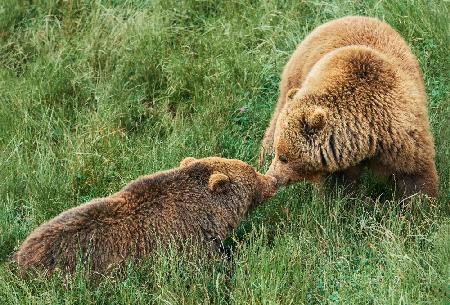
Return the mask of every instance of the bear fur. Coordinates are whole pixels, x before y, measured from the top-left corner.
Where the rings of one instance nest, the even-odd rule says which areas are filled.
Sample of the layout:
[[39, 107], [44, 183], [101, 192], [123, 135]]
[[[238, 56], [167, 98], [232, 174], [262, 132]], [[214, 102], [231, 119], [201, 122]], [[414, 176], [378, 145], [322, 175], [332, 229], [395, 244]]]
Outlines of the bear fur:
[[428, 121], [426, 95], [421, 72], [417, 60], [401, 36], [388, 25], [374, 18], [353, 16], [334, 20], [319, 26], [300, 43], [285, 67], [281, 79], [279, 101], [263, 140], [260, 161], [264, 161], [264, 154], [274, 149], [275, 155], [267, 174], [275, 177], [280, 185], [304, 179], [320, 184], [323, 176], [331, 173], [340, 174], [349, 182], [356, 181], [364, 165], [377, 174], [392, 180], [401, 194], [407, 196], [420, 192], [434, 198], [437, 194], [437, 176], [434, 159], [435, 155], [433, 140]]
[[242, 161], [212, 157], [203, 159], [186, 158], [181, 163], [179, 168], [142, 177], [130, 183], [120, 191], [106, 198], [95, 199], [80, 206], [67, 210], [34, 230], [22, 244], [13, 258], [22, 271], [41, 269], [50, 273], [57, 267], [66, 272], [73, 272], [77, 261], [81, 257], [83, 265], [89, 263], [90, 271], [95, 274], [104, 274], [116, 266], [121, 266], [129, 259], [139, 259], [149, 256], [157, 245], [166, 245], [172, 241], [181, 246], [186, 241], [191, 241], [190, 245], [206, 246], [206, 250], [216, 250], [249, 210], [273, 195], [276, 190], [276, 182], [273, 177], [261, 175], [250, 166]]

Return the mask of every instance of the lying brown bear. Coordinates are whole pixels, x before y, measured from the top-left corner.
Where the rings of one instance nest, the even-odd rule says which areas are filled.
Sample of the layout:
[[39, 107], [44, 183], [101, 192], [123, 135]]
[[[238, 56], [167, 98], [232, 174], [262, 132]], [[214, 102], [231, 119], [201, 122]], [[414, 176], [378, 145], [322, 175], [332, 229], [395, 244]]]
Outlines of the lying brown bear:
[[276, 178], [281, 185], [303, 179], [319, 182], [324, 175], [337, 172], [349, 182], [357, 180], [362, 168], [366, 166], [377, 174], [389, 178], [395, 183], [401, 194], [406, 196], [419, 192], [435, 198], [437, 194], [437, 176], [434, 159], [435, 153], [433, 140], [428, 121], [426, 96], [422, 76], [417, 60], [399, 34], [388, 25], [374, 18], [362, 17], [346, 17], [326, 23], [317, 28], [300, 43], [284, 69], [280, 85], [280, 96], [274, 115], [263, 140], [261, 160], [265, 159], [264, 152], [270, 151], [273, 142], [275, 155], [268, 173]]
[[13, 257], [21, 270], [42, 269], [51, 273], [56, 266], [65, 272], [72, 272], [81, 253], [83, 264], [90, 263], [90, 272], [103, 274], [130, 259], [137, 259], [149, 256], [159, 242], [165, 244], [172, 240], [180, 244], [187, 239], [198, 245], [205, 245], [208, 250], [215, 251], [232, 229], [236, 228], [242, 218], [251, 208], [272, 196], [275, 192], [276, 180], [272, 177], [261, 175], [250, 166], [242, 161], [211, 157], [203, 159], [186, 158], [181, 163], [179, 168], [142, 177], [130, 183], [117, 193], [105, 198], [97, 199], [66, 211], [35, 229], [23, 243]]

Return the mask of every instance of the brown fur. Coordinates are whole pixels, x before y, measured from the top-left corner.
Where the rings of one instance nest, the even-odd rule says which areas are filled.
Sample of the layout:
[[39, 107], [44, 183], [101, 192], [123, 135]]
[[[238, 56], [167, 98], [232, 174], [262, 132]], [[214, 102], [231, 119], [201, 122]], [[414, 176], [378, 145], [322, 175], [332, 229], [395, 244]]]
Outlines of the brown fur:
[[268, 173], [276, 177], [281, 184], [305, 179], [318, 182], [324, 174], [340, 172], [353, 180], [357, 179], [362, 167], [366, 165], [377, 174], [393, 179], [402, 193], [408, 195], [420, 192], [433, 197], [437, 195], [437, 177], [434, 160], [435, 153], [432, 135], [429, 127], [424, 86], [418, 62], [400, 35], [388, 25], [374, 18], [362, 17], [345, 17], [327, 23], [317, 28], [300, 43], [284, 69], [280, 86], [280, 97], [270, 124], [263, 139], [261, 161], [274, 143], [275, 156]]
[[120, 191], [106, 198], [97, 199], [64, 212], [35, 229], [20, 247], [14, 258], [21, 270], [42, 269], [52, 272], [57, 266], [67, 273], [73, 271], [80, 253], [84, 264], [90, 262], [91, 272], [103, 274], [113, 267], [122, 265], [126, 260], [143, 258], [152, 253], [158, 243], [166, 244], [172, 240], [180, 244], [187, 240], [191, 241], [196, 245], [205, 245], [210, 250], [215, 250], [226, 237], [232, 229], [236, 228], [243, 216], [256, 205], [274, 194], [276, 182], [273, 178], [259, 174], [252, 167], [241, 161], [213, 157], [204, 159], [187, 158], [181, 162], [180, 167], [172, 170], [142, 177], [130, 183]]

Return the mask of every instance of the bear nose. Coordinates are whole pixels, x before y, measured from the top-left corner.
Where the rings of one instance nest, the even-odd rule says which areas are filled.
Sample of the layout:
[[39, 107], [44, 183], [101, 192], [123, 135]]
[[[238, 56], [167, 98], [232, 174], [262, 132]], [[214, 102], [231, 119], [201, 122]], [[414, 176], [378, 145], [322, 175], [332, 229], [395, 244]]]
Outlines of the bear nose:
[[277, 178], [273, 176], [267, 175], [267, 176], [269, 180], [270, 185], [273, 187], [277, 187], [278, 183]]
[[277, 184], [277, 179], [273, 176], [269, 176], [272, 182], [272, 184], [276, 186]]

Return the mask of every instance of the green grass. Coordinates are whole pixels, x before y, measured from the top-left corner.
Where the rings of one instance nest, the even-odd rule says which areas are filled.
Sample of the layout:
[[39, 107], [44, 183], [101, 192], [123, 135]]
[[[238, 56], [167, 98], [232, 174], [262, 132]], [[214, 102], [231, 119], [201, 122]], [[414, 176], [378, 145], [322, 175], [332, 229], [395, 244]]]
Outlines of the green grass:
[[[196, 304], [200, 303], [309, 304], [450, 304], [450, 74], [449, 2], [419, 0], [389, 1], [368, 0], [300, 1], [222, 1], [40, 0], [2, 0], [0, 7], [0, 304], [112, 304], [125, 303]], [[168, 251], [139, 267], [129, 266], [125, 275], [105, 279], [98, 285], [91, 285], [81, 273], [65, 282], [60, 277], [21, 279], [7, 259], [35, 227], [66, 209], [96, 197], [108, 195], [140, 175], [174, 167], [186, 156], [204, 157], [212, 155], [241, 159], [255, 166], [260, 141], [277, 99], [280, 72], [298, 42], [315, 27], [328, 20], [351, 14], [375, 16], [386, 21], [399, 31], [411, 46], [422, 67], [429, 99], [430, 120], [435, 138], [441, 197], [436, 203], [417, 200], [404, 209], [394, 200], [366, 200], [374, 188], [368, 179], [361, 194], [353, 196], [341, 192], [323, 199], [306, 183], [282, 189], [277, 196], [253, 212], [237, 230], [232, 241], [233, 260], [227, 263], [211, 262]]]

